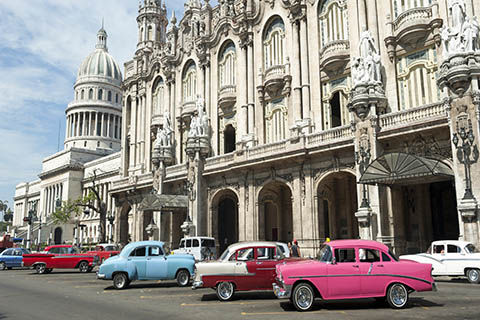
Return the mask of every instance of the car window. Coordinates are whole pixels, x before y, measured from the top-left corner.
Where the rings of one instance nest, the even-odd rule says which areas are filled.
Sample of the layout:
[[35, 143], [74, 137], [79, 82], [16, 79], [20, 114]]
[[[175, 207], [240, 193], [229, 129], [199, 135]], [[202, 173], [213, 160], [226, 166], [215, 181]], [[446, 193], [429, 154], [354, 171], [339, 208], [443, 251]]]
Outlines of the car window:
[[16, 251], [15, 249], [15, 255], [18, 256], [22, 256], [22, 250], [21, 249], [17, 249]]
[[117, 247], [112, 245], [113, 246], [107, 246], [105, 247], [105, 251], [118, 251], [118, 248]]
[[181, 240], [179, 246], [179, 248], [183, 248], [185, 245], [185, 240]]
[[434, 245], [433, 248], [433, 253], [436, 254], [441, 254], [445, 253], [445, 248], [443, 244], [439, 245]]
[[54, 248], [50, 248], [48, 252], [52, 254], [56, 254], [60, 253], [60, 250], [59, 249], [61, 248], [55, 247]]
[[201, 246], [204, 247], [215, 247], [215, 241], [211, 239], [201, 239]]
[[280, 260], [285, 258], [285, 256], [282, 250], [283, 250], [282, 246], [278, 245], [276, 247], [276, 252], [275, 259], [279, 259]]
[[13, 251], [13, 249], [8, 249], [4, 251], [3, 254], [4, 255], [12, 255]]
[[200, 245], [199, 244], [199, 240], [197, 239], [193, 239], [193, 247], [199, 247]]
[[450, 253], [459, 253], [461, 252], [461, 248], [455, 245], [449, 244], [447, 246], [447, 252]]
[[256, 247], [257, 255], [257, 260], [273, 260], [275, 257], [275, 248], [271, 247], [258, 247], [257, 249]]
[[130, 253], [130, 256], [140, 257], [144, 257], [146, 254], [146, 247], [139, 247], [137, 248]]
[[359, 261], [362, 262], [366, 262], [370, 263], [375, 262], [379, 262], [380, 260], [380, 256], [378, 250], [370, 249], [359, 248]]
[[161, 248], [157, 246], [152, 246], [150, 247], [149, 248], [148, 255], [151, 256], [162, 256], [163, 254], [163, 252]]
[[465, 248], [465, 249], [467, 252], [468, 253], [478, 253], [479, 251], [474, 245], [470, 243], [471, 244], [468, 244]]
[[355, 255], [355, 249], [351, 248], [352, 249], [348, 248], [349, 249], [335, 249], [335, 258], [337, 263], [343, 263], [356, 262]]
[[325, 262], [327, 263], [332, 261], [332, 252], [330, 246], [326, 245], [322, 245], [322, 246], [317, 254], [317, 255], [316, 259], [321, 262]]
[[244, 248], [246, 249], [241, 249], [237, 251], [237, 260], [240, 261], [250, 261], [254, 259], [254, 253], [253, 248]]
[[192, 240], [191, 239], [187, 239], [186, 242], [186, 247], [189, 248], [192, 246]]
[[391, 261], [390, 257], [386, 254], [383, 252], [382, 253], [382, 260], [383, 262], [387, 262]]

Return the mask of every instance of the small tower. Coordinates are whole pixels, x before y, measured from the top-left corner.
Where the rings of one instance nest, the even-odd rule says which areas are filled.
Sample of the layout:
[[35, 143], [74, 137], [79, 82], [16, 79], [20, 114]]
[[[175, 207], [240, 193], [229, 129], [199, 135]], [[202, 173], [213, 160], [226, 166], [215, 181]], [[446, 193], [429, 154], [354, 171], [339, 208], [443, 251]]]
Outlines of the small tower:
[[137, 48], [138, 49], [155, 44], [160, 45], [164, 45], [166, 41], [166, 31], [168, 23], [167, 14], [165, 3], [162, 4], [162, 0], [144, 0], [139, 2], [139, 8], [137, 20], [139, 33]]

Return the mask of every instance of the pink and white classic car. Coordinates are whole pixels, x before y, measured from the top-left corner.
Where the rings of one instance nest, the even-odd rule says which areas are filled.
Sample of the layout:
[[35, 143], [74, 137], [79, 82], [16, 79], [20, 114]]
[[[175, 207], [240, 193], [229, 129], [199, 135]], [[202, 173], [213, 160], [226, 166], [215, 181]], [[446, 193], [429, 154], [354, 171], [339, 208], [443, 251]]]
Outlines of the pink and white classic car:
[[399, 261], [384, 244], [368, 240], [337, 240], [323, 244], [315, 260], [297, 262], [276, 265], [276, 282], [272, 285], [277, 298], [289, 298], [298, 311], [307, 311], [312, 309], [316, 297], [326, 300], [337, 299], [378, 298], [383, 300], [385, 297], [391, 308], [402, 308], [407, 305], [410, 293], [414, 291], [431, 291], [437, 289], [431, 274], [432, 268], [430, 264], [426, 264], [408, 261]]

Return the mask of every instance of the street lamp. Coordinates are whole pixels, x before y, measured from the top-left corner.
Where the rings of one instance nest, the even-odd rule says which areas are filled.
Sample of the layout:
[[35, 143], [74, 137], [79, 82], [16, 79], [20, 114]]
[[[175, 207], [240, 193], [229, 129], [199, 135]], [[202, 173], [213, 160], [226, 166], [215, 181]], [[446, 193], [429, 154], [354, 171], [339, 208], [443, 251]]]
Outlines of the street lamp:
[[32, 206], [28, 213], [28, 217], [24, 217], [23, 221], [28, 223], [27, 240], [27, 249], [30, 249], [31, 247], [31, 233], [32, 229], [31, 226], [33, 222], [36, 217], [37, 204], [37, 200], [32, 203]]
[[[473, 132], [471, 120], [469, 118], [468, 123], [468, 130], [464, 125], [460, 129], [457, 121], [457, 133], [453, 134], [452, 140], [454, 144], [457, 149], [457, 158], [460, 163], [464, 164], [465, 176], [465, 191], [464, 195], [463, 200], [474, 199], [472, 192], [471, 181], [471, 165], [477, 162], [479, 158], [479, 152], [477, 147], [474, 143], [475, 137]], [[459, 145], [459, 136], [462, 141]]]
[[155, 223], [153, 217], [153, 215], [151, 221], [149, 225], [147, 225], [146, 230], [146, 231], [150, 238], [153, 236], [155, 230], [159, 229], [158, 228]]
[[[366, 168], [369, 164], [371, 156], [370, 152], [370, 148], [366, 148], [366, 149], [362, 146], [360, 146], [359, 151], [355, 153], [355, 160], [358, 165], [359, 165], [359, 169], [361, 176], [365, 172]], [[366, 187], [364, 183], [362, 184], [363, 188], [362, 193], [363, 193], [362, 197], [361, 208], [368, 208], [369, 206], [369, 202], [367, 196]]]
[[109, 243], [113, 243], [113, 225], [115, 218], [114, 214], [109, 212], [109, 216], [108, 214], [107, 218], [110, 224], [110, 234]]

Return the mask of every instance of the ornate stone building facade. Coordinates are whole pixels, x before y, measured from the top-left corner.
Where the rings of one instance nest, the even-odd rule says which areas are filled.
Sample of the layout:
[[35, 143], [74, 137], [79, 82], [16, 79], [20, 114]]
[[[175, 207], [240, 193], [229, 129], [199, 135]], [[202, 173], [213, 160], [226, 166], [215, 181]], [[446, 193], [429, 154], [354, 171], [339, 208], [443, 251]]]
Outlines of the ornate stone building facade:
[[[132, 60], [125, 64], [123, 129], [121, 178], [110, 189], [117, 203], [117, 237], [123, 242], [129, 233], [136, 240], [152, 237], [175, 243], [185, 233], [215, 236], [220, 248], [239, 240], [298, 240], [310, 255], [325, 238], [371, 238], [390, 244], [397, 253], [424, 251], [431, 240], [444, 238], [465, 239], [479, 243], [477, 201], [480, 194], [477, 176], [479, 106], [477, 100], [479, 89], [475, 72], [478, 61], [478, 24], [474, 15], [480, 8], [479, 1], [388, 0], [284, 0], [278, 1], [224, 0], [212, 9], [208, 1], [187, 1], [181, 22], [173, 14], [168, 25], [165, 6], [158, 1], [143, 1], [137, 18], [139, 34], [137, 49]], [[195, 132], [201, 118], [208, 119], [207, 138]], [[176, 207], [165, 203], [172, 194], [186, 194]], [[168, 120], [168, 144], [161, 141], [166, 116]], [[144, 231], [153, 222], [160, 228], [152, 233]], [[133, 219], [133, 230], [127, 231], [127, 218]], [[469, 195], [465, 198], [466, 181], [471, 185]], [[465, 169], [471, 176], [465, 180]], [[470, 151], [461, 147], [470, 144]]]
[[181, 21], [173, 15], [167, 21], [167, 9], [161, 0], [140, 1], [138, 15], [138, 44], [132, 60], [126, 63], [124, 72], [121, 153], [119, 175], [110, 180], [107, 194], [115, 200], [115, 240], [122, 243], [150, 238], [163, 240], [175, 246], [184, 233], [214, 236], [220, 250], [231, 243], [243, 240], [298, 240], [306, 254], [312, 255], [325, 238], [370, 238], [389, 244], [398, 254], [422, 251], [434, 239], [464, 239], [479, 244], [478, 200], [480, 196], [478, 141], [480, 137], [479, 26], [475, 16], [480, 10], [479, 0], [222, 0], [213, 8], [208, 1], [188, 0]]

